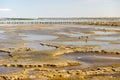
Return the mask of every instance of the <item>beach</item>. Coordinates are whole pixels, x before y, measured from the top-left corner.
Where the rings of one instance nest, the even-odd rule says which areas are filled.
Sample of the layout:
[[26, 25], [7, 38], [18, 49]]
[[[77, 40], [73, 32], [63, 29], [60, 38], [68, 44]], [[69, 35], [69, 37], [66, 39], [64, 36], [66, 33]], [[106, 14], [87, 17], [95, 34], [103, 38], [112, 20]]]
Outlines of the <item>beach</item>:
[[92, 23], [82, 24], [79, 23], [75, 24], [37, 24], [19, 25], [11, 26], [13, 25], [0, 26], [0, 79], [13, 80], [19, 80], [17, 79], [24, 80], [102, 80], [100, 79], [107, 80], [119, 80], [120, 78], [120, 28], [118, 24], [118, 23], [114, 25], [111, 25], [115, 23], [105, 24]]

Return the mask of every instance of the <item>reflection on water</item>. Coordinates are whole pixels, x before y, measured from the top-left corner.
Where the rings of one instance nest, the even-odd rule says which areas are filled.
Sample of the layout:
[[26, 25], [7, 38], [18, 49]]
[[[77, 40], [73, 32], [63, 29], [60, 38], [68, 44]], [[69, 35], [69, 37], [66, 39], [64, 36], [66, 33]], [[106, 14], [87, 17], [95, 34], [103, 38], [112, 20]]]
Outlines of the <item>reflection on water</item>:
[[117, 34], [117, 32], [109, 32], [99, 31], [95, 31], [94, 30], [95, 34], [102, 35], [106, 35]]
[[110, 37], [104, 36], [106, 37], [95, 37], [96, 40], [107, 40], [108, 41], [119, 40], [120, 39], [119, 35], [118, 37]]
[[59, 42], [57, 43], [68, 45], [76, 45], [80, 46], [89, 45], [104, 45], [109, 44], [107, 42], [103, 42], [91, 41], [86, 42], [84, 41], [74, 41], [70, 42]]
[[64, 32], [60, 32], [56, 34], [60, 34], [71, 37], [76, 37], [85, 36], [98, 35], [108, 35], [119, 34], [116, 32], [111, 32], [99, 31], [91, 31], [96, 34], [86, 33], [88, 34], [84, 33], [76, 32], [70, 32], [72, 33], [68, 32], [70, 33]]
[[74, 37], [87, 36], [92, 34], [88, 34], [77, 32], [68, 33], [66, 32], [60, 32], [56, 34], [58, 34], [66, 35], [67, 36]]
[[108, 26], [97, 26], [96, 29], [100, 29], [113, 30], [120, 30], [120, 27], [116, 27]]
[[88, 56], [85, 55], [84, 56], [80, 57], [82, 56], [76, 58], [78, 59], [87, 58], [91, 59], [89, 58], [93, 59], [91, 58], [103, 59], [113, 59], [120, 60], [120, 57], [107, 56], [99, 55], [88, 55], [90, 56], [86, 55]]
[[5, 31], [4, 30], [0, 30], [0, 33], [4, 33]]
[[40, 41], [49, 40], [53, 40], [59, 38], [57, 36], [47, 35], [34, 35], [30, 34], [32, 35], [28, 34], [30, 35], [23, 34], [19, 34], [19, 36], [23, 36], [24, 37], [23, 40], [32, 41], [36, 41], [36, 40]]
[[4, 30], [0, 30], [0, 39], [8, 39], [10, 37], [8, 35], [4, 34], [6, 32]]
[[8, 68], [3, 66], [1, 67], [0, 68], [0, 74], [8, 74], [13, 72], [17, 72], [22, 70], [24, 69], [18, 68]]
[[108, 26], [103, 26], [91, 25], [81, 25], [78, 27], [83, 28], [90, 28], [97, 29], [101, 29], [114, 30], [120, 30], [120, 27]]
[[70, 42], [56, 42], [59, 44], [71, 45], [84, 46], [91, 45], [89, 46], [93, 45], [92, 46], [96, 45], [97, 46], [101, 46], [102, 49], [107, 50], [107, 49], [114, 50], [120, 50], [120, 45], [113, 44], [109, 44], [109, 42], [105, 42], [91, 41], [86, 42], [84, 41], [77, 41], [79, 42], [76, 41], [72, 42], [74, 41]]
[[4, 52], [0, 52], [0, 59], [7, 58], [9, 57], [8, 53]]
[[71, 60], [76, 60], [83, 63], [84, 64], [77, 66], [80, 67], [84, 67], [97, 66], [101, 66], [113, 64], [119, 64], [120, 60], [120, 56], [116, 55], [117, 56], [113, 55], [100, 54], [86, 53], [73, 53], [71, 54], [66, 54], [61, 56], [61, 58], [63, 58]]
[[[7, 74], [13, 72], [17, 72], [24, 69], [19, 68], [9, 68], [2, 66], [0, 66], [0, 74]], [[0, 53], [0, 59], [7, 58], [9, 57], [8, 54], [9, 53], [1, 52]]]
[[108, 50], [120, 50], [120, 45], [112, 44], [107, 44], [109, 45], [105, 45], [101, 46], [103, 50], [104, 49], [105, 51], [105, 49]]
[[39, 50], [53, 50], [57, 48], [54, 47], [42, 46], [39, 44], [25, 44], [24, 46], [29, 48], [33, 48]]
[[0, 34], [0, 39], [8, 39], [10, 37], [4, 34]]

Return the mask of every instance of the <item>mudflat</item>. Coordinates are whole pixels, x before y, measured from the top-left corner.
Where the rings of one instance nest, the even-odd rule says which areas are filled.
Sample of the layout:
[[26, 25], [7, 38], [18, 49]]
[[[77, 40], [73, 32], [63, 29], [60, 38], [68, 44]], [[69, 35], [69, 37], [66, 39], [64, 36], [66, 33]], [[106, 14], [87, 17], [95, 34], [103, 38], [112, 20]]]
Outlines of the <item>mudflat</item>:
[[13, 80], [17, 79], [30, 80], [99, 80], [103, 79], [106, 80], [119, 80], [120, 78], [120, 28], [119, 26], [95, 25], [83, 25], [77, 24], [71, 25], [73, 24], [65, 25], [44, 25], [40, 24], [42, 25], [28, 25], [6, 26], [0, 26], [0, 75], [0, 79]]

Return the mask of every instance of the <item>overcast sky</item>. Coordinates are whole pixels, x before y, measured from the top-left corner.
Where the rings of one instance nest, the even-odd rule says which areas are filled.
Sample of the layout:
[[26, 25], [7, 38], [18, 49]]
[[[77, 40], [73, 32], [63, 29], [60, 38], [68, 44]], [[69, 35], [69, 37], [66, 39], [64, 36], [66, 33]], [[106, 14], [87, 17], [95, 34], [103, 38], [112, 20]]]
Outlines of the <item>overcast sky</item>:
[[33, 18], [42, 17], [120, 17], [120, 0], [0, 0], [0, 17], [35, 17]]

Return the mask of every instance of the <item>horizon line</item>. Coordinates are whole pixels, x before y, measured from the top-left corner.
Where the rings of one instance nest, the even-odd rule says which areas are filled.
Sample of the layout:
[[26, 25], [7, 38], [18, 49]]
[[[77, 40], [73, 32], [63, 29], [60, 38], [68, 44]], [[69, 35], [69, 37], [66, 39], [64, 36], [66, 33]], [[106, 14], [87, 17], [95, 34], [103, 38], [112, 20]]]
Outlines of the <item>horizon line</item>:
[[33, 19], [44, 18], [120, 18], [120, 17], [0, 17], [1, 18], [26, 18], [24, 19], [29, 18]]

